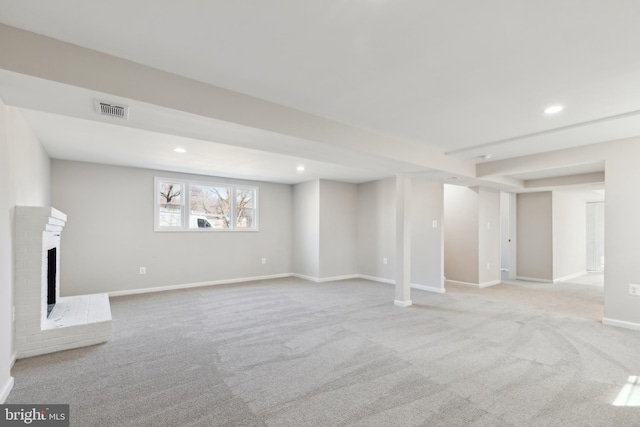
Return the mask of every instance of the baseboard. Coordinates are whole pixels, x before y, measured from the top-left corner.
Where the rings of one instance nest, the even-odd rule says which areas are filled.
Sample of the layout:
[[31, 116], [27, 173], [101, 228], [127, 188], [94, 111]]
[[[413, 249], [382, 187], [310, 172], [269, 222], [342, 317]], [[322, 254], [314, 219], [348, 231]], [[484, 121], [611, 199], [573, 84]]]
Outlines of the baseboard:
[[359, 274], [358, 277], [362, 279], [378, 282], [382, 283], [391, 284], [395, 285], [395, 280], [366, 275]]
[[495, 280], [493, 281], [480, 283], [478, 286], [480, 288], [484, 288], [497, 285], [503, 282], [500, 280]]
[[[425, 291], [438, 293], [442, 293], [442, 294], [446, 292], [444, 288], [432, 286], [416, 284], [411, 283], [411, 288]], [[358, 275], [359, 278], [372, 281], [395, 285], [396, 281], [392, 279], [388, 279], [372, 276], [362, 275]]]
[[408, 307], [412, 305], [412, 301], [410, 300], [400, 301], [402, 300], [394, 300], [394, 305], [401, 307]]
[[200, 287], [202, 287], [246, 282], [262, 280], [267, 280], [287, 277], [291, 277], [292, 273], [284, 273], [286, 274], [281, 274], [249, 277], [205, 282], [200, 282], [187, 284], [173, 285], [160, 287], [146, 288], [130, 290], [109, 292], [108, 295], [111, 297], [139, 294], [177, 290]]
[[9, 377], [9, 378], [5, 384], [0, 391], [0, 404], [4, 404], [10, 393], [14, 385], [14, 379], [13, 377]]
[[15, 351], [11, 354], [10, 361], [10, 368], [11, 370], [14, 366], [17, 358], [16, 356], [16, 353]]
[[356, 279], [361, 277], [357, 274], [347, 275], [328, 277], [321, 278], [295, 273], [291, 273], [290, 276], [310, 281], [317, 283], [321, 283], [335, 281]]
[[534, 278], [523, 276], [516, 276], [516, 280], [519, 280], [532, 282], [549, 283], [553, 283], [553, 281], [551, 280], [544, 279]]
[[586, 269], [585, 271], [580, 272], [569, 275], [559, 278], [553, 280], [553, 283], [557, 283], [559, 282], [568, 280], [588, 274], [587, 273]]
[[443, 294], [446, 292], [444, 288], [417, 284], [411, 284], [411, 288], [425, 291]]
[[475, 283], [459, 281], [451, 280], [446, 280], [445, 284], [450, 284], [468, 286], [478, 288], [479, 286], [479, 284]]
[[603, 318], [602, 323], [603, 325], [619, 327], [629, 329], [636, 330], [640, 330], [640, 323], [637, 323], [619, 320], [607, 318]]

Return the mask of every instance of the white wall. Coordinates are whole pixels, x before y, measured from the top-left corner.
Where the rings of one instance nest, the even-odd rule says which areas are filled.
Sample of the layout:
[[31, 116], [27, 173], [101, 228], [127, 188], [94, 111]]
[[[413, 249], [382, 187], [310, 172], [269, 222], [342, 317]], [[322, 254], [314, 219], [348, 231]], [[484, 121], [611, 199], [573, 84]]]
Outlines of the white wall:
[[324, 180], [320, 180], [319, 188], [319, 277], [323, 279], [345, 276], [350, 276], [358, 274], [357, 259], [357, 237], [358, 217], [357, 212], [358, 186], [354, 184]]
[[14, 228], [13, 221], [13, 213], [15, 205], [40, 206], [50, 206], [50, 188], [49, 183], [50, 161], [48, 156], [18, 109], [6, 106], [0, 99], [0, 404], [5, 398], [11, 383], [10, 366], [14, 357], [14, 327], [12, 319], [14, 268], [13, 245]]
[[586, 267], [588, 271], [604, 271], [604, 255], [605, 223], [604, 215], [605, 207], [605, 202], [591, 202], [587, 204], [587, 244]]
[[[395, 197], [395, 178], [389, 178], [358, 185], [358, 238], [357, 247], [358, 269], [360, 274], [367, 276], [391, 281], [395, 281]], [[387, 264], [383, 263], [383, 258], [387, 258]]]
[[[444, 289], [444, 236], [443, 227], [444, 193], [443, 184], [439, 182], [429, 182], [418, 179], [412, 179], [411, 230], [411, 283], [438, 289]], [[436, 228], [433, 227], [433, 221], [436, 221]]]
[[640, 139], [614, 145], [607, 153], [605, 169], [606, 176], [605, 231], [605, 252], [606, 256], [605, 279], [605, 318], [640, 329], [640, 297], [629, 295], [629, 284], [640, 283], [640, 198], [637, 193], [640, 186], [640, 169], [637, 164], [640, 157]]
[[[358, 185], [358, 232], [357, 247], [358, 269], [359, 274], [384, 281], [395, 282], [396, 251], [395, 232], [396, 204], [396, 188], [395, 177]], [[443, 290], [444, 261], [443, 244], [443, 212], [444, 208], [443, 193], [443, 185], [438, 182], [430, 182], [413, 178], [412, 182], [411, 201], [411, 284]], [[435, 219], [437, 227], [432, 226]], [[382, 261], [387, 258], [387, 265]]]
[[12, 385], [13, 380], [10, 375], [10, 368], [13, 351], [13, 333], [14, 329], [12, 319], [13, 293], [13, 284], [12, 279], [13, 263], [11, 239], [12, 235], [11, 224], [9, 212], [11, 207], [9, 196], [11, 190], [10, 161], [10, 153], [6, 130], [8, 125], [8, 119], [5, 105], [0, 101], [0, 232], [0, 403], [4, 403]]
[[[58, 160], [52, 161], [52, 197], [54, 206], [68, 215], [68, 221], [62, 236], [61, 249], [61, 291], [63, 295], [70, 295], [131, 290], [225, 280], [268, 276], [291, 273], [291, 245], [292, 191], [289, 185], [234, 180], [143, 169]], [[259, 187], [259, 231], [237, 232], [154, 232], [154, 180], [155, 176], [193, 179], [203, 181], [242, 183]], [[140, 266], [146, 267], [147, 275], [139, 275]], [[267, 258], [267, 264], [261, 264], [261, 258]]]
[[552, 192], [521, 193], [517, 195], [517, 274], [519, 278], [526, 278], [549, 282], [553, 280], [553, 239], [552, 216]]
[[586, 272], [586, 204], [584, 200], [568, 192], [554, 191], [552, 195], [553, 211], [553, 280], [563, 280]]
[[479, 262], [479, 204], [478, 187], [468, 187], [446, 184], [444, 188], [444, 237], [445, 259], [445, 275], [447, 280], [476, 284], [480, 283], [478, 270]]
[[500, 192], [497, 190], [481, 187], [478, 190], [479, 201], [478, 224], [478, 278], [478, 282], [481, 286], [487, 284], [493, 284], [500, 281], [500, 203]]
[[319, 262], [320, 256], [320, 184], [319, 179], [307, 182], [293, 185], [293, 218], [292, 222], [293, 226], [292, 235], [292, 272], [303, 276], [307, 276], [313, 278], [318, 278], [320, 274]]

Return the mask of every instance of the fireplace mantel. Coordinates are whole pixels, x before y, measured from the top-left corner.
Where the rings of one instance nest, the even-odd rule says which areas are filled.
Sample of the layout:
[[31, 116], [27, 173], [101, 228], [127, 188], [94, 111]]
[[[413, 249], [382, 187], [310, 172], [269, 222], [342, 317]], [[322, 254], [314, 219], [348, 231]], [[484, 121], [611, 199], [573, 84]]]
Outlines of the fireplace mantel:
[[[31, 207], [17, 206], [15, 210], [15, 283], [14, 295], [16, 332], [15, 337], [16, 357], [21, 358], [63, 350], [96, 344], [108, 341], [111, 334], [111, 317], [108, 294], [100, 294], [60, 297], [60, 280], [61, 234], [68, 218], [65, 214], [52, 207]], [[56, 248], [55, 271], [55, 296], [56, 304], [48, 317], [47, 315], [48, 275], [49, 268], [48, 253], [52, 248]]]

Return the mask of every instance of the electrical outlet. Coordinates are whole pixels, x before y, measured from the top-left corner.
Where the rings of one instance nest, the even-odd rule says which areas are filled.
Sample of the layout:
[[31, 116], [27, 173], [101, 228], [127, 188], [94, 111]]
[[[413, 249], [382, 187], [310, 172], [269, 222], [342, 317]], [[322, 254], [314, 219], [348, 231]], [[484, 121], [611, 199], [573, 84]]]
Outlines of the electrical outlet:
[[432, 222], [432, 226], [433, 228], [437, 228], [438, 226], [438, 222], [437, 220], [433, 220]]
[[262, 264], [266, 264], [267, 263], [267, 259], [266, 258], [262, 258]]
[[489, 221], [487, 224], [487, 230], [490, 230], [491, 228], [491, 224]]
[[388, 259], [387, 258], [383, 258], [383, 263], [385, 266], [388, 262]]
[[142, 275], [146, 274], [146, 267], [140, 267], [139, 272], [140, 275]]
[[487, 270], [490, 270], [490, 263], [487, 263], [487, 267], [486, 265]]
[[635, 296], [640, 296], [640, 285], [638, 284], [630, 284], [629, 287], [629, 294]]

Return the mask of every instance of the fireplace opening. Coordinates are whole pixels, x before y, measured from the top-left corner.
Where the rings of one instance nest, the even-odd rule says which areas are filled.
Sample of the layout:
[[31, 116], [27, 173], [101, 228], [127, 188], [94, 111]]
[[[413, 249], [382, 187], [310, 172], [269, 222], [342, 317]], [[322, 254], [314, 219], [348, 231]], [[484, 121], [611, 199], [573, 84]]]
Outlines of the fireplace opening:
[[54, 307], [56, 303], [56, 287], [57, 265], [57, 248], [48, 249], [47, 264], [47, 316], [48, 318]]

